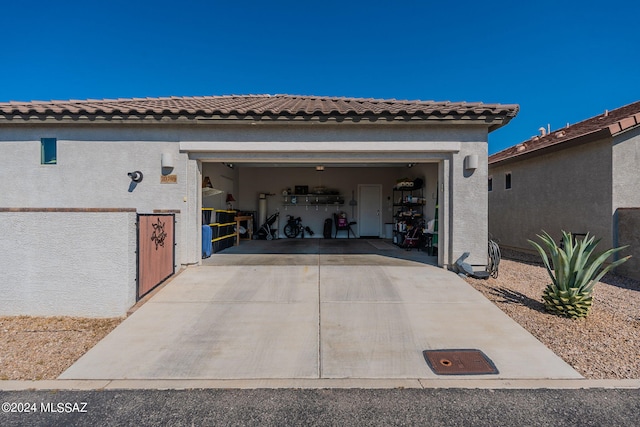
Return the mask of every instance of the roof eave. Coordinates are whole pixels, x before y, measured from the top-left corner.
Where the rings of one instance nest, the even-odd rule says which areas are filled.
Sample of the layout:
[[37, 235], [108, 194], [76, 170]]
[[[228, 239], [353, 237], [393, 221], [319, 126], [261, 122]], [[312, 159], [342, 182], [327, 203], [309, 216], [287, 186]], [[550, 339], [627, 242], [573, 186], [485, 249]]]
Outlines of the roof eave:
[[304, 124], [308, 123], [367, 124], [389, 125], [394, 124], [462, 125], [486, 126], [490, 132], [505, 125], [510, 121], [511, 117], [505, 115], [461, 116], [399, 116], [349, 115], [277, 116], [220, 116], [198, 117], [159, 115], [139, 115], [135, 116], [129, 115], [100, 116], [72, 115], [67, 114], [59, 116], [55, 115], [6, 116], [0, 114], [0, 125], [41, 125], [62, 124], [66, 125], [81, 124], [100, 124], [104, 125], [115, 124], [167, 125], [194, 124]]
[[502, 116], [497, 116], [494, 124], [490, 125], [488, 131], [490, 133], [507, 125], [515, 116], [515, 114], [512, 116], [508, 115]]
[[514, 163], [520, 161], [570, 148], [583, 144], [598, 141], [612, 136], [612, 135], [608, 127], [602, 129], [578, 136], [567, 140], [563, 140], [551, 145], [528, 150], [497, 161], [492, 161], [490, 156], [488, 162], [489, 166], [502, 166], [506, 164]]

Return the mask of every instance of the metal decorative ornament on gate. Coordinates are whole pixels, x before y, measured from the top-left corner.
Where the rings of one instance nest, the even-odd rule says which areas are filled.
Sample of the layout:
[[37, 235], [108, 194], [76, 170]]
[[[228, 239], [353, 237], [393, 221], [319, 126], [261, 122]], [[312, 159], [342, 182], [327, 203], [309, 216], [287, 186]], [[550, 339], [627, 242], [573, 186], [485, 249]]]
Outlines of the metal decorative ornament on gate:
[[152, 223], [153, 231], [151, 239], [155, 244], [156, 251], [159, 247], [164, 247], [165, 237], [166, 239], [167, 234], [164, 230], [165, 223], [162, 222], [160, 218], [158, 218], [156, 223]]

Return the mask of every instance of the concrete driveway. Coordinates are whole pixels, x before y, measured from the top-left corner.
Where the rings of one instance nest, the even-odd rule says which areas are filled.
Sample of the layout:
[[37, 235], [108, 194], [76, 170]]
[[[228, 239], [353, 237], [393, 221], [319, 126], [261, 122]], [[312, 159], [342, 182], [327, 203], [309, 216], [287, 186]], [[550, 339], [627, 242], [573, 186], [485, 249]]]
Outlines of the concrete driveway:
[[[407, 258], [425, 259], [423, 252], [408, 253], [382, 241], [345, 243], [332, 241], [333, 249], [295, 253], [289, 249], [270, 253], [247, 253], [255, 242], [246, 242], [244, 253], [216, 253], [201, 266], [186, 269], [59, 377], [63, 379], [281, 379], [356, 378], [379, 379], [406, 378], [444, 378], [433, 373], [423, 358], [422, 351], [428, 349], [480, 349], [489, 357], [499, 370], [499, 374], [481, 376], [485, 378], [581, 378], [578, 373], [456, 275], [435, 266]], [[320, 238], [288, 243], [306, 248], [323, 245]], [[367, 252], [352, 248], [368, 244], [375, 247]], [[455, 376], [461, 379], [479, 376]]]

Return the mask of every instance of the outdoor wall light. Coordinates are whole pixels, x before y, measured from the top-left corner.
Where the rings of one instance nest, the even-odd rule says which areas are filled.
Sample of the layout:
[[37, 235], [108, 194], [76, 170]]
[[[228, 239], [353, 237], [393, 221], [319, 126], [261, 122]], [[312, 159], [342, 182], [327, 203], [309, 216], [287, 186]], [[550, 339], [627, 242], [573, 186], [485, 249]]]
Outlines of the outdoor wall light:
[[133, 182], [138, 183], [142, 181], [143, 179], [143, 175], [141, 171], [136, 171], [128, 173], [128, 175], [131, 179]]
[[174, 161], [173, 157], [171, 153], [162, 153], [161, 156], [161, 167], [164, 168], [174, 168]]
[[325, 170], [324, 166], [323, 165], [319, 165], [315, 167], [315, 170], [319, 172], [321, 172]]
[[467, 155], [464, 159], [464, 168], [468, 170], [474, 170], [478, 168], [478, 156], [476, 155]]

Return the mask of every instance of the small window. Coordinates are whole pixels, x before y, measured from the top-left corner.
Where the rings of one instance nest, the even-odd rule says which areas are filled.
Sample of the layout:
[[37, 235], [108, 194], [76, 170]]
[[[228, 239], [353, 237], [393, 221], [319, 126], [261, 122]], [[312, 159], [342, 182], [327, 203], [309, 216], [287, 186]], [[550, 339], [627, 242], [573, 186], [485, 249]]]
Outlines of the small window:
[[493, 188], [493, 178], [494, 177], [490, 176], [488, 178], [488, 191], [491, 192]]
[[57, 138], [41, 138], [41, 164], [57, 164]]
[[511, 189], [512, 187], [512, 176], [511, 172], [509, 172], [505, 174], [505, 189]]

